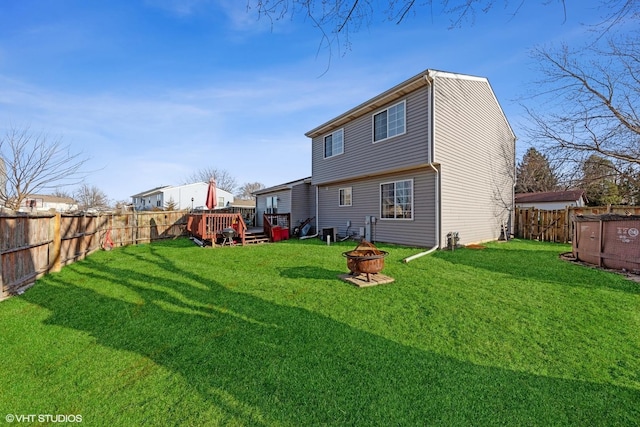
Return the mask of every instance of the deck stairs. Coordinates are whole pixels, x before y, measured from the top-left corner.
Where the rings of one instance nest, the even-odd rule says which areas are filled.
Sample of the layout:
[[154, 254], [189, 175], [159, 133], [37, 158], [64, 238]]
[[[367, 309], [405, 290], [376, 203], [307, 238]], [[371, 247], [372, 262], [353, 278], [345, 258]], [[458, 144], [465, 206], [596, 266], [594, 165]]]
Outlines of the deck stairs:
[[245, 234], [245, 245], [254, 244], [258, 244], [269, 243], [270, 241], [267, 235], [261, 230], [247, 230]]

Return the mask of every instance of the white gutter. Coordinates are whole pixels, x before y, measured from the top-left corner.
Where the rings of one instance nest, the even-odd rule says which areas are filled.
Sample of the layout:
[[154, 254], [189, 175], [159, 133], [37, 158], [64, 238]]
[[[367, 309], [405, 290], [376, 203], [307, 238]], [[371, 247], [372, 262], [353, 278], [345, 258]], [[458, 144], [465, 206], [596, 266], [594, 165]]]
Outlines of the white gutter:
[[435, 218], [435, 222], [436, 244], [432, 248], [422, 252], [413, 255], [403, 259], [402, 262], [407, 263], [413, 260], [429, 254], [437, 250], [440, 246], [440, 232], [439, 199], [439, 173], [437, 168], [432, 164], [434, 163], [429, 163], [429, 166], [434, 170], [436, 174], [435, 183], [435, 197], [436, 201]]
[[433, 169], [436, 174], [435, 181], [435, 225], [436, 243], [432, 248], [405, 258], [402, 261], [406, 263], [434, 252], [440, 247], [440, 205], [439, 182], [440, 177], [438, 170], [434, 165], [435, 135], [435, 128], [434, 99], [435, 93], [433, 84], [436, 72], [429, 71], [425, 77], [430, 83], [429, 112], [431, 115], [431, 131], [429, 135], [430, 140], [430, 159], [429, 166]]

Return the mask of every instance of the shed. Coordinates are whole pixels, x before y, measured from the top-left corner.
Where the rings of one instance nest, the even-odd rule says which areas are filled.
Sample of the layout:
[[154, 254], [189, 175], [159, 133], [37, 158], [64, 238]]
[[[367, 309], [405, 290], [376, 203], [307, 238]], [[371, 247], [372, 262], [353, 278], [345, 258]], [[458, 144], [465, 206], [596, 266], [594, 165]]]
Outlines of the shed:
[[572, 190], [526, 193], [516, 193], [515, 198], [516, 208], [534, 208], [544, 210], [560, 210], [569, 207], [585, 207], [588, 201], [584, 190], [576, 189]]

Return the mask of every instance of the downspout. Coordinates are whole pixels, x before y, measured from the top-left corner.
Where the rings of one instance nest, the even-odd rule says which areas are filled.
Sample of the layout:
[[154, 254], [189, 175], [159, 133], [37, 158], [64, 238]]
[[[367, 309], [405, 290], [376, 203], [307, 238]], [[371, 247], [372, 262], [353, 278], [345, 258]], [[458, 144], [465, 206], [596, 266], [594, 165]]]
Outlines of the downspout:
[[313, 235], [306, 236], [300, 237], [300, 241], [301, 240], [318, 237], [317, 236], [319, 235], [319, 231], [318, 224], [319, 226], [318, 213], [319, 212], [318, 205], [318, 197], [319, 199], [318, 190], [318, 186], [316, 185], [315, 205], [316, 211], [315, 219], [316, 225], [316, 233]]
[[425, 251], [413, 255], [403, 259], [402, 261], [406, 263], [434, 252], [440, 247], [440, 204], [439, 183], [440, 177], [438, 169], [434, 166], [435, 134], [435, 116], [434, 109], [435, 103], [434, 78], [436, 73], [432, 70], [428, 70], [427, 75], [425, 75], [425, 79], [430, 82], [429, 91], [429, 111], [431, 122], [429, 135], [430, 145], [429, 143], [430, 160], [428, 164], [434, 171], [436, 175], [435, 180], [435, 231], [436, 241], [433, 247]]

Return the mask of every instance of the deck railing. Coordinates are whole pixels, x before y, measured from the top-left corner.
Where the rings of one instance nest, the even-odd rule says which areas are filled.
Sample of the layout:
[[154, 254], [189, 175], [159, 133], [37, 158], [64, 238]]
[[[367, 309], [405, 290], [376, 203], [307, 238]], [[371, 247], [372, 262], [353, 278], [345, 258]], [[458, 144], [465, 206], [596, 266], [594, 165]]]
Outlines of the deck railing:
[[247, 227], [240, 213], [198, 213], [189, 215], [187, 223], [187, 231], [193, 235], [203, 240], [210, 240], [214, 243], [221, 236], [224, 229], [233, 228], [236, 232], [236, 236], [240, 239], [242, 244], [245, 245], [245, 240]]

